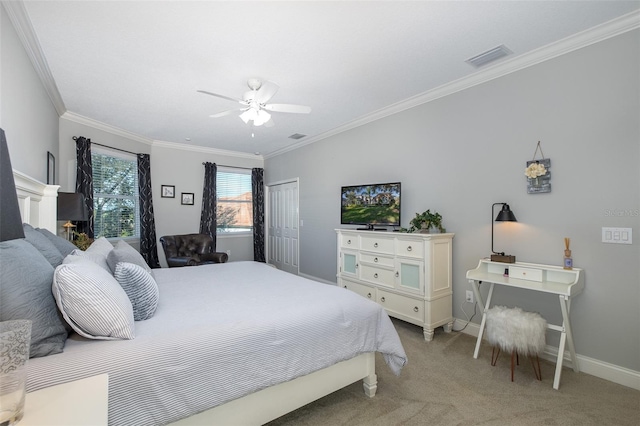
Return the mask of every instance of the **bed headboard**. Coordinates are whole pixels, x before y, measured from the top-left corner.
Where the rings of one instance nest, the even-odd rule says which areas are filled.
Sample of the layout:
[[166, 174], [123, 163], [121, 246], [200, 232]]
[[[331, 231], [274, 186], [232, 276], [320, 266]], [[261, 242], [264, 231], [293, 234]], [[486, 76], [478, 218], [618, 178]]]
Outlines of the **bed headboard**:
[[13, 170], [13, 175], [17, 193], [20, 211], [23, 223], [27, 223], [34, 227], [44, 228], [56, 234], [57, 229], [57, 196], [59, 185], [47, 185], [18, 171]]

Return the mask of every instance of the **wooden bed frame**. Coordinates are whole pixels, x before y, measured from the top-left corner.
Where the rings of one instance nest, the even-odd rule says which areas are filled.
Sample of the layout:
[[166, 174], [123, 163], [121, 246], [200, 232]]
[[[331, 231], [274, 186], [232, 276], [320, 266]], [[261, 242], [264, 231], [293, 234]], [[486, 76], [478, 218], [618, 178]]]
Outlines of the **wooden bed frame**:
[[[375, 373], [375, 353], [365, 353], [356, 357], [304, 376], [262, 390], [173, 423], [175, 425], [192, 425], [213, 424], [236, 425], [260, 425], [268, 422], [355, 382], [362, 379], [365, 394], [370, 397], [374, 397], [377, 389], [377, 377]], [[22, 219], [34, 227], [45, 228], [57, 235], [57, 201], [58, 185], [46, 185], [14, 169], [13, 173]]]

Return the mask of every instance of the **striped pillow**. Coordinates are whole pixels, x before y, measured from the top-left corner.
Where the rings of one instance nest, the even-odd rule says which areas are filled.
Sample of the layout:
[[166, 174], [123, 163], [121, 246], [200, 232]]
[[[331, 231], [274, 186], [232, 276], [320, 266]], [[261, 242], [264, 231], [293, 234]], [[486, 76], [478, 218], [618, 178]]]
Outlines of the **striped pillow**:
[[62, 264], [56, 268], [53, 279], [53, 294], [57, 304], [64, 318], [75, 331], [82, 336], [92, 339], [110, 340], [134, 338], [134, 322], [132, 305], [127, 295], [111, 274], [93, 262], [83, 262]]
[[123, 262], [118, 262], [115, 267], [114, 276], [129, 298], [133, 308], [133, 314], [135, 322], [151, 318], [154, 314], [158, 305], [159, 295], [158, 287], [153, 277], [142, 267], [133, 263]]

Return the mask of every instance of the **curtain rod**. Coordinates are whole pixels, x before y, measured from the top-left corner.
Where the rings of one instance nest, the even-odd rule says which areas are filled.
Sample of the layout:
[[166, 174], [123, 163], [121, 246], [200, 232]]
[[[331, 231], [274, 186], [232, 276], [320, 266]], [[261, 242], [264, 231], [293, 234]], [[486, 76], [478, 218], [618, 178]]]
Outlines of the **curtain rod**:
[[[216, 164], [218, 166], [224, 167], [235, 168], [240, 169], [251, 170], [254, 168], [247, 167], [233, 166], [221, 164], [213, 163]], [[202, 165], [205, 165], [206, 163], [207, 162], [203, 162]]]
[[[92, 144], [119, 151], [127, 153], [138, 156], [138, 153], [133, 152], [122, 149], [109, 146], [95, 142], [91, 141], [91, 145]], [[72, 138], [74, 141], [78, 139], [78, 137], [74, 136]]]

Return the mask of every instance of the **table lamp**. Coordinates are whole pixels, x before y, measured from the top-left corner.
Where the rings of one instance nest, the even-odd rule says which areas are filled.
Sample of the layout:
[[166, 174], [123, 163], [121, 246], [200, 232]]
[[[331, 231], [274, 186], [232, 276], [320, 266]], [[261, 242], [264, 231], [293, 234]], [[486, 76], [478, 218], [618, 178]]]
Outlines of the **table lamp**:
[[70, 221], [87, 221], [88, 217], [87, 210], [85, 203], [85, 198], [83, 194], [79, 193], [74, 193], [58, 192], [57, 213], [58, 220], [64, 220], [68, 221], [63, 226], [66, 231], [68, 240], [73, 240], [71, 228], [76, 226]]
[[509, 221], [516, 222], [517, 220], [514, 214], [507, 203], [494, 203], [492, 206], [491, 239], [491, 251], [492, 249], [491, 261], [507, 263], [515, 263], [516, 259], [514, 255], [507, 255], [503, 252], [496, 252], [494, 249], [494, 218], [493, 220], [495, 206], [502, 205], [502, 209], [495, 218], [495, 221]]

